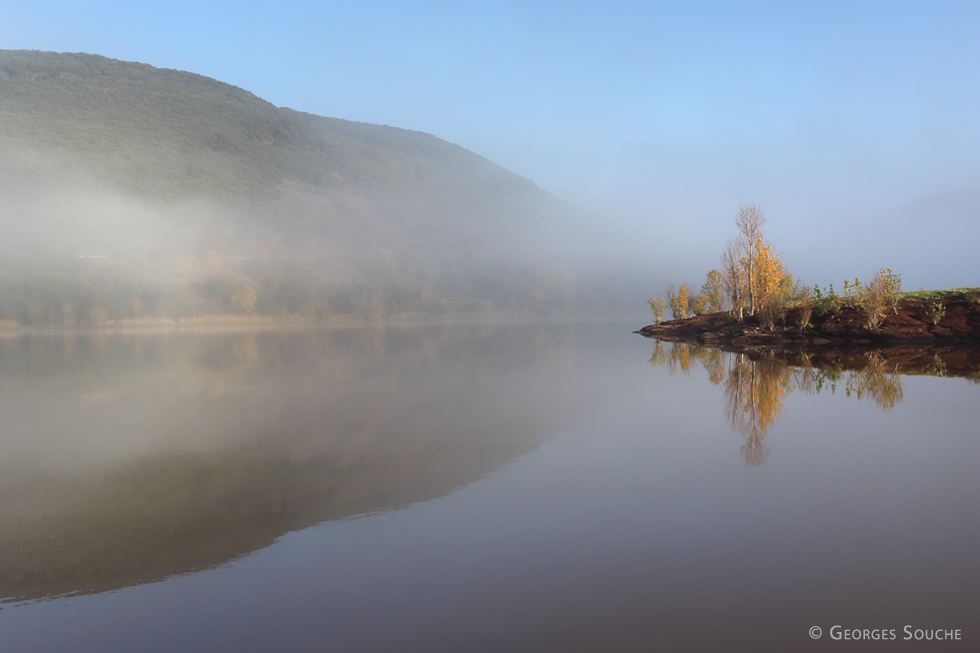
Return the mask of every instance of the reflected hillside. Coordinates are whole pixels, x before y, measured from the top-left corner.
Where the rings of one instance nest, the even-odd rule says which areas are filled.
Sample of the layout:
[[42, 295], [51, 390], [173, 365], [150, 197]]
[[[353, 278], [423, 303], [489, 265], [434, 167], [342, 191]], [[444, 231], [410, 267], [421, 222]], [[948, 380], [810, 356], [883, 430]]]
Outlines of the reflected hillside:
[[724, 386], [726, 416], [733, 429], [744, 437], [741, 452], [747, 466], [763, 465], [770, 454], [765, 440], [768, 429], [783, 413], [785, 396], [794, 391], [815, 394], [827, 391], [835, 394], [840, 388], [847, 397], [872, 401], [885, 411], [903, 400], [902, 375], [922, 375], [960, 377], [980, 384], [980, 349], [957, 347], [922, 347], [906, 346], [882, 349], [844, 349], [805, 353], [774, 352], [761, 349], [730, 351], [680, 342], [664, 343], [657, 340], [649, 363], [669, 368], [670, 373], [688, 373], [695, 363], [706, 370], [712, 383]]
[[6, 601], [105, 591], [214, 567], [262, 548], [288, 532], [325, 521], [384, 511], [439, 497], [479, 479], [529, 451], [602, 400], [580, 380], [589, 375], [561, 373], [589, 363], [576, 346], [581, 335], [564, 325], [437, 326], [276, 329], [269, 331], [21, 335], [0, 339], [0, 410], [6, 427], [0, 437], [0, 598]]

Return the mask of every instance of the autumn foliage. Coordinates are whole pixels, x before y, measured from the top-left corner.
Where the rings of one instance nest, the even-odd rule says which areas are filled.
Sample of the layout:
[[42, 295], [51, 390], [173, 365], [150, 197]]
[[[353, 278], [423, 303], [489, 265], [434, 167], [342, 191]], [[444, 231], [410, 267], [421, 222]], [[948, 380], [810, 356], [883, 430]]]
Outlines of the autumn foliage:
[[[758, 315], [762, 321], [771, 324], [784, 306], [792, 291], [792, 279], [785, 270], [780, 256], [765, 238], [761, 229], [767, 219], [757, 206], [742, 204], [735, 220], [740, 236], [730, 241], [722, 258], [722, 270], [712, 270], [707, 273], [704, 285], [696, 295], [692, 295], [686, 282], [676, 289], [669, 283], [665, 297], [675, 319], [686, 318], [690, 312], [698, 315], [729, 310], [741, 320], [747, 315]], [[655, 298], [648, 301], [656, 314]]]
[[728, 243], [721, 259], [721, 270], [709, 270], [704, 284], [696, 295], [692, 295], [686, 282], [676, 288], [668, 282], [666, 299], [651, 298], [649, 302], [659, 322], [665, 305], [670, 306], [674, 319], [686, 318], [691, 312], [697, 315], [727, 311], [741, 322], [750, 319], [771, 328], [780, 318], [785, 322], [788, 309], [795, 308], [792, 325], [804, 329], [809, 328], [811, 316], [839, 313], [842, 306], [852, 306], [864, 313], [867, 330], [877, 331], [888, 313], [896, 313], [901, 289], [901, 277], [888, 269], [880, 269], [867, 284], [855, 279], [853, 285], [845, 281], [843, 297], [837, 294], [832, 286], [825, 292], [815, 285], [812, 290], [797, 284], [786, 270], [781, 256], [764, 236], [765, 215], [757, 205], [741, 204], [734, 221], [739, 235]]
[[762, 321], [771, 324], [786, 302], [792, 289], [792, 280], [784, 268], [781, 257], [765, 238], [762, 229], [767, 219], [758, 206], [742, 204], [734, 221], [740, 233], [737, 238], [729, 242], [722, 259], [723, 269], [723, 285], [733, 312], [742, 320], [746, 314], [752, 316], [759, 315]]

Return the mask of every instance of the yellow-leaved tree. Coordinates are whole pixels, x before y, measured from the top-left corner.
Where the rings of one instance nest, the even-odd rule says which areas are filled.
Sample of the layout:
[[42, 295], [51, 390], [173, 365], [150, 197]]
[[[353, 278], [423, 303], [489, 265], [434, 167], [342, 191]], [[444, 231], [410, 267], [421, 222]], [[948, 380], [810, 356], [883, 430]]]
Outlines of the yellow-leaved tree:
[[771, 244], [765, 241], [760, 233], [755, 247], [756, 259], [753, 269], [754, 275], [753, 285], [755, 294], [755, 309], [759, 314], [762, 321], [768, 324], [773, 322], [787, 300], [792, 288], [792, 280], [786, 272], [779, 254], [775, 252]]
[[676, 299], [677, 306], [680, 313], [679, 317], [686, 318], [689, 312], [691, 297], [689, 287], [687, 282], [684, 282], [678, 287]]
[[653, 297], [648, 300], [648, 303], [653, 313], [656, 324], [660, 324], [667, 306], [666, 302], [663, 298], [657, 297]]
[[746, 313], [753, 316], [761, 312], [763, 320], [770, 323], [778, 313], [786, 299], [792, 283], [784, 268], [781, 258], [764, 236], [762, 229], [766, 219], [759, 206], [742, 204], [734, 221], [740, 232], [736, 239], [729, 242], [722, 259], [722, 284], [733, 312], [737, 313], [741, 321]]
[[706, 280], [699, 294], [704, 295], [706, 311], [712, 313], [721, 311], [725, 309], [725, 288], [724, 279], [722, 273], [713, 269], [706, 274]]

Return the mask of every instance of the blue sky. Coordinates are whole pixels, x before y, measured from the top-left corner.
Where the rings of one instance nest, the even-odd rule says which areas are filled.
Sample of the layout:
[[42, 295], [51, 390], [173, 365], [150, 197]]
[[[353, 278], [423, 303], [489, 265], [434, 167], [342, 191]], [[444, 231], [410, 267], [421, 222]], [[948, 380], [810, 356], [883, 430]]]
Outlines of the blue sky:
[[[791, 263], [795, 258], [812, 277], [818, 265], [802, 251], [815, 241], [830, 243], [827, 230], [875, 229], [880, 215], [918, 197], [980, 186], [980, 2], [366, 2], [320, 3], [181, 2], [157, 3], [37, 1], [31, 4], [7, 2], [0, 15], [0, 47], [87, 52], [200, 73], [244, 88], [276, 104], [313, 113], [425, 131], [472, 149], [563, 198], [604, 215], [611, 227], [661, 242], [657, 252], [696, 269], [714, 265], [740, 200], [760, 203], [769, 215], [771, 235]], [[940, 276], [980, 270], [959, 261]], [[855, 257], [856, 274], [870, 274]]]

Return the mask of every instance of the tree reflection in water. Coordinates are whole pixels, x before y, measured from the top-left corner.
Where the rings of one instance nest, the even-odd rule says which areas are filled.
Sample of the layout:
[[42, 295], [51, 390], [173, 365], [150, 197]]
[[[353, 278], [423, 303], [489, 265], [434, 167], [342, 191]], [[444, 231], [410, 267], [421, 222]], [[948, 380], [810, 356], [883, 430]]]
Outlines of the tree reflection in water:
[[667, 367], [672, 375], [679, 369], [687, 375], [695, 360], [708, 372], [710, 381], [716, 385], [724, 383], [726, 404], [725, 414], [732, 427], [746, 438], [740, 450], [746, 464], [753, 467], [764, 464], [770, 453], [765, 440], [768, 429], [782, 414], [785, 396], [796, 389], [811, 395], [828, 389], [835, 394], [838, 385], [842, 383], [847, 397], [869, 398], [883, 409], [890, 409], [904, 397], [897, 365], [891, 364], [876, 351], [866, 353], [862, 368], [847, 371], [840, 367], [818, 367], [813, 365], [809, 357], [803, 356], [799, 364], [791, 365], [770, 352], [760, 351], [732, 353], [715, 348], [676, 342], [667, 350], [662, 342], [657, 341], [649, 363]]
[[849, 397], [854, 392], [858, 399], [869, 397], [883, 409], [890, 409], [897, 403], [901, 402], [903, 398], [903, 391], [900, 377], [894, 365], [889, 365], [877, 352], [870, 352], [867, 365], [863, 370], [851, 372], [848, 378], [846, 390]]
[[784, 408], [783, 399], [793, 386], [789, 368], [781, 364], [771, 354], [754, 361], [744, 354], [734, 354], [730, 357], [727, 377], [725, 381], [726, 416], [733, 427], [746, 438], [740, 450], [747, 465], [762, 465], [768, 457], [769, 451], [764, 441], [769, 426], [776, 421]]

